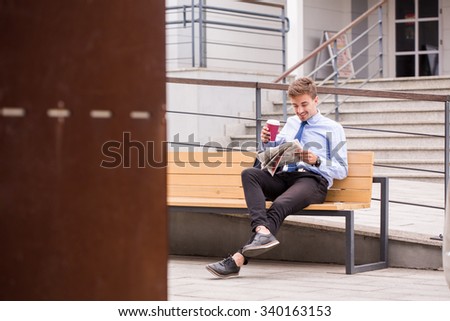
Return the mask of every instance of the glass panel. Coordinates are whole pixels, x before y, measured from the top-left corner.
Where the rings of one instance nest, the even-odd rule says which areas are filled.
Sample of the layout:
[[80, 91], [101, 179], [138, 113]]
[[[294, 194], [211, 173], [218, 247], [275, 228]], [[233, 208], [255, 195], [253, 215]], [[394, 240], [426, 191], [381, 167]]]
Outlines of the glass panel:
[[410, 55], [406, 56], [397, 56], [396, 59], [396, 77], [406, 77], [415, 76], [415, 59], [414, 55]]
[[396, 18], [397, 20], [402, 19], [407, 19], [414, 18], [415, 16], [415, 9], [414, 0], [396, 0]]
[[438, 75], [438, 54], [427, 54], [423, 55], [419, 55], [419, 76], [425, 76]]
[[438, 21], [432, 21], [428, 22], [419, 22], [419, 50], [437, 50], [439, 45], [439, 40]]
[[414, 44], [415, 32], [414, 27], [414, 23], [397, 23], [396, 26], [396, 50], [397, 52], [402, 51], [414, 51], [415, 49]]
[[418, 10], [419, 18], [423, 18], [438, 17], [439, 15], [438, 0], [419, 0], [419, 8]]

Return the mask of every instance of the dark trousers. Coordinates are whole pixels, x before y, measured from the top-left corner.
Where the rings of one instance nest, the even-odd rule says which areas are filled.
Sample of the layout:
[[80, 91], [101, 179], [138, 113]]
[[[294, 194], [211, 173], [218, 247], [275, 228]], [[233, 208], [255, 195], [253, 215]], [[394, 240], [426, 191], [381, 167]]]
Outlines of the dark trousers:
[[[273, 235], [276, 235], [282, 223], [286, 217], [314, 203], [323, 203], [327, 193], [327, 180], [321, 176], [310, 172], [279, 172], [272, 176], [266, 171], [256, 168], [251, 167], [246, 169], [242, 172], [242, 181], [245, 197], [251, 220], [251, 227], [253, 232], [257, 226], [262, 225], [267, 227]], [[267, 199], [273, 202], [268, 210], [265, 205]], [[249, 242], [254, 238], [252, 237]]]

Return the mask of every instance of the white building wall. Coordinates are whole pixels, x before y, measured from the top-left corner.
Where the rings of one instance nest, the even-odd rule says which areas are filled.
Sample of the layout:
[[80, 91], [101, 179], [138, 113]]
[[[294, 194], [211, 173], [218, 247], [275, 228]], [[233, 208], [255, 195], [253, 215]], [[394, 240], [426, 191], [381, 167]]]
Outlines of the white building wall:
[[[304, 0], [287, 0], [286, 15], [288, 16], [290, 23], [290, 30], [288, 34], [287, 41], [287, 69], [294, 65], [303, 57], [304, 47], [304, 33], [303, 22]], [[293, 74], [295, 77], [303, 75], [303, 66], [300, 66]]]
[[[303, 17], [304, 23], [304, 47], [303, 58], [319, 46], [323, 31], [338, 31], [347, 25], [351, 22], [351, 0], [337, 0], [333, 1], [323, 0], [304, 0], [304, 13]], [[315, 59], [312, 59], [305, 64], [304, 74], [307, 74], [314, 69]]]

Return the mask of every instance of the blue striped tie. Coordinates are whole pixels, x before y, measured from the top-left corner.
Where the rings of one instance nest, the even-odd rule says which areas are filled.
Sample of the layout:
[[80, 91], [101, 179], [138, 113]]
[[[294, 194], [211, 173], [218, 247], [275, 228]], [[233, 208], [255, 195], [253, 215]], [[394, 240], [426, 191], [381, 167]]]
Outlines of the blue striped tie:
[[[307, 123], [307, 121], [302, 121], [301, 125], [295, 137], [295, 139], [297, 139], [300, 143], [303, 134], [304, 128]], [[297, 170], [297, 166], [296, 163], [290, 163], [292, 164], [288, 164], [287, 172], [293, 172]]]

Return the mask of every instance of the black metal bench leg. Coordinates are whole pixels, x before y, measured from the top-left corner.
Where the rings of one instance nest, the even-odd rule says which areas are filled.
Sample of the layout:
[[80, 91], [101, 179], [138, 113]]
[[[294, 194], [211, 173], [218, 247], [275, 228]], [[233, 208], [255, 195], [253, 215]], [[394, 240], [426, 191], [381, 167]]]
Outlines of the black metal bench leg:
[[389, 186], [387, 177], [374, 177], [372, 182], [381, 184], [380, 195], [380, 258], [378, 262], [371, 263], [360, 265], [355, 265], [355, 251], [354, 228], [354, 211], [345, 211], [344, 214], [346, 221], [346, 274], [351, 274], [375, 270], [389, 267], [388, 266], [388, 232], [389, 210]]
[[387, 268], [388, 264], [388, 240], [389, 218], [389, 186], [388, 182], [389, 178], [387, 177], [374, 177], [373, 180], [374, 183], [380, 183], [380, 209], [381, 213], [380, 222], [380, 260], [385, 262]]
[[346, 255], [345, 262], [346, 270], [346, 274], [355, 274], [355, 256], [354, 223], [354, 211], [346, 211], [344, 215], [345, 217], [346, 231]]

